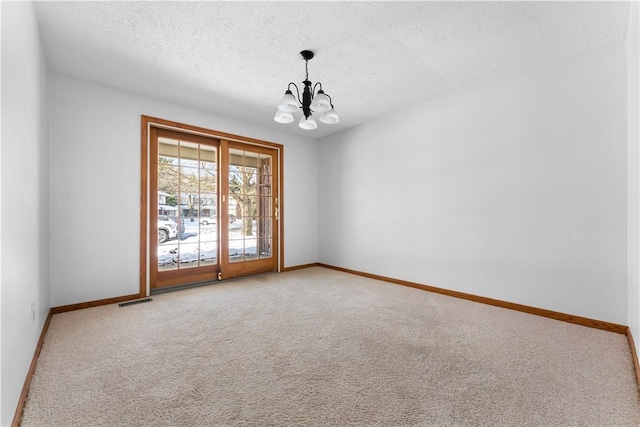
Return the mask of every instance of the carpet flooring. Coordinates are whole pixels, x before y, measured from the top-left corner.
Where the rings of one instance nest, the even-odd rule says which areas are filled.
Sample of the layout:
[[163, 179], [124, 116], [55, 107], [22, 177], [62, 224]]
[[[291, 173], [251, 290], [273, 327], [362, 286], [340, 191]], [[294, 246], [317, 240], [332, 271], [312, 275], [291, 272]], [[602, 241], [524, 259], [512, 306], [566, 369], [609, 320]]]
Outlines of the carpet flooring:
[[153, 296], [152, 302], [124, 307], [110, 305], [54, 315], [36, 368], [22, 418], [22, 426], [423, 426], [640, 426], [640, 402], [628, 343], [625, 336], [316, 267], [289, 272], [243, 279]]

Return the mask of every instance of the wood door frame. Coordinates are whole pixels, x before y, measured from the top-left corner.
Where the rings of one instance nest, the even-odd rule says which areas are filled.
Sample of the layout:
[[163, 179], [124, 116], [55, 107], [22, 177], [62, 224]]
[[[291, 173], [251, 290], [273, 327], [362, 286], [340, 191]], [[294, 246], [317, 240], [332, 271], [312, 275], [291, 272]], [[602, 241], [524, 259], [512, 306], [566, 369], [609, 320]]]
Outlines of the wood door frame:
[[278, 154], [277, 159], [279, 170], [279, 177], [273, 179], [278, 179], [279, 192], [278, 197], [279, 201], [278, 240], [278, 263], [278, 272], [283, 271], [284, 267], [284, 216], [282, 207], [284, 199], [284, 167], [283, 163], [284, 157], [284, 149], [283, 145], [267, 141], [227, 133], [153, 117], [141, 115], [141, 170], [140, 193], [140, 272], [139, 276], [140, 282], [140, 297], [150, 296], [150, 271], [149, 244], [156, 241], [149, 236], [150, 182], [149, 178], [150, 168], [150, 131], [151, 127], [161, 128], [218, 139], [238, 142], [250, 145], [267, 147], [277, 150]]

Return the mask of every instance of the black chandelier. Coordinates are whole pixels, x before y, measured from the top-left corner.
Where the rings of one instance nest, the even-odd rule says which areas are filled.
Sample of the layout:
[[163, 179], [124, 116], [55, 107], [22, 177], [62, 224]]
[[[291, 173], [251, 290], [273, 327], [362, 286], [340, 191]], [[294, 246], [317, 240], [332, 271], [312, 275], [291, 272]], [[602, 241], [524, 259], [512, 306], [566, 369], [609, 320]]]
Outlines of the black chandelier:
[[[304, 115], [299, 122], [299, 127], [306, 130], [312, 130], [317, 128], [316, 120], [312, 117], [312, 113], [316, 113], [321, 114], [319, 119], [322, 123], [329, 124], [335, 124], [339, 122], [339, 117], [333, 108], [331, 97], [324, 92], [322, 88], [322, 84], [318, 82], [313, 85], [308, 76], [308, 61], [314, 57], [314, 53], [309, 50], [304, 50], [300, 52], [300, 57], [305, 60], [305, 80], [303, 81], [304, 87], [301, 100], [299, 89], [294, 82], [289, 83], [288, 88], [279, 103], [274, 119], [276, 122], [286, 124], [294, 122], [293, 113], [301, 107]], [[297, 99], [292, 93], [291, 86], [295, 87], [297, 94]], [[320, 89], [316, 92], [317, 86]]]

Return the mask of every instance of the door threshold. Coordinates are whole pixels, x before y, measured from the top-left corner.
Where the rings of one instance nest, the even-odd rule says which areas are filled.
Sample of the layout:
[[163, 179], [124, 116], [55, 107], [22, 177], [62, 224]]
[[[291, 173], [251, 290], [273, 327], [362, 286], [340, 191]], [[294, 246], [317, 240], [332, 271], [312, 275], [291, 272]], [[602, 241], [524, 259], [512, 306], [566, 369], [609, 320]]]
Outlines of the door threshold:
[[258, 273], [258, 274], [235, 277], [221, 280], [221, 281], [215, 279], [199, 282], [164, 287], [164, 288], [151, 289], [150, 296], [188, 289], [206, 286], [224, 283], [246, 279], [257, 278], [265, 276], [280, 273], [276, 271], [270, 271], [272, 272]]

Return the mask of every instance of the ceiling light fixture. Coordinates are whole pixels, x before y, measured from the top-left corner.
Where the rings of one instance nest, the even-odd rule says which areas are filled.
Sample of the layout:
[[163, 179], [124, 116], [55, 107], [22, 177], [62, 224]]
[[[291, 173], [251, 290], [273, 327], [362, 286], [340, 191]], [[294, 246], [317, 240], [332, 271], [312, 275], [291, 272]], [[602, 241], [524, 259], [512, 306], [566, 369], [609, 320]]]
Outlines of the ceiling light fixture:
[[[324, 92], [322, 88], [322, 84], [318, 82], [313, 85], [308, 76], [308, 61], [314, 57], [314, 52], [307, 50], [300, 51], [300, 56], [305, 62], [305, 68], [306, 74], [303, 82], [304, 86], [301, 100], [299, 89], [294, 82], [289, 83], [288, 88], [279, 103], [274, 119], [278, 123], [288, 124], [294, 121], [293, 113], [301, 107], [304, 115], [301, 119], [298, 125], [301, 129], [312, 130], [317, 128], [316, 120], [312, 117], [312, 113], [317, 113], [321, 114], [319, 119], [322, 123], [329, 124], [338, 124], [339, 118], [333, 107], [331, 97]], [[291, 90], [292, 84], [295, 88], [297, 93], [297, 98], [293, 94]], [[319, 85], [318, 92], [315, 91]]]

